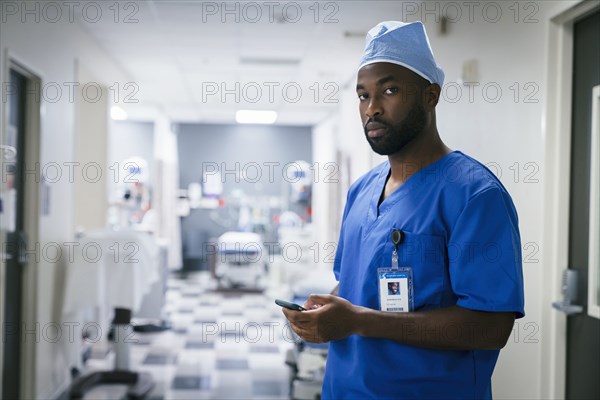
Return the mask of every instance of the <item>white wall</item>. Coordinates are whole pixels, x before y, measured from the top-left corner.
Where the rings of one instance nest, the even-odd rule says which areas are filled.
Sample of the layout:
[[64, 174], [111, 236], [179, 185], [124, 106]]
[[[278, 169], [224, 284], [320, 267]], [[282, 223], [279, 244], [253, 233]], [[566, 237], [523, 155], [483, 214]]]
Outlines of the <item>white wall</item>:
[[105, 166], [109, 165], [107, 161], [108, 145], [109, 93], [106, 86], [95, 86], [94, 91], [98, 88], [102, 91], [98, 101], [87, 101], [88, 96], [83, 88], [88, 82], [94, 85], [98, 84], [98, 79], [89, 73], [86, 66], [79, 62], [76, 67], [77, 81], [84, 85], [77, 93], [75, 108], [76, 120], [74, 157], [81, 167], [81, 173], [74, 176], [74, 225], [77, 230], [86, 230], [103, 229], [106, 225], [106, 217], [108, 205], [107, 183], [109, 179]]
[[318, 168], [319, 173], [319, 179], [315, 179], [312, 191], [312, 223], [314, 227], [314, 238], [321, 248], [327, 243], [332, 242], [337, 242], [338, 226], [330, 221], [335, 220], [331, 214], [337, 213], [341, 219], [342, 212], [338, 209], [336, 211], [336, 205], [340, 205], [337, 200], [335, 190], [339, 189], [337, 181], [340, 179], [339, 168], [338, 173], [333, 182], [326, 181], [323, 176], [324, 166], [331, 165], [327, 163], [336, 163], [336, 152], [335, 132], [337, 132], [337, 113], [315, 127], [312, 132], [313, 152], [313, 165]]
[[[75, 119], [75, 105], [69, 98], [66, 83], [76, 81], [75, 62], [77, 58], [87, 66], [91, 74], [109, 86], [117, 82], [124, 84], [127, 80], [116, 65], [76, 23], [70, 23], [67, 18], [56, 23], [41, 22], [37, 23], [30, 16], [24, 24], [18, 15], [2, 21], [1, 36], [0, 68], [4, 68], [5, 51], [40, 77], [45, 85], [53, 82], [64, 88], [63, 95], [54, 102], [46, 101], [51, 96], [42, 97], [41, 142], [41, 168], [55, 162], [62, 167], [65, 162], [76, 161], [74, 155]], [[35, 364], [30, 371], [36, 383], [27, 388], [31, 391], [22, 394], [24, 398], [51, 398], [64, 388], [68, 381], [68, 368], [63, 343], [53, 343], [46, 339], [50, 333], [43, 330], [51, 323], [60, 324], [61, 289], [63, 284], [61, 273], [64, 266], [65, 257], [55, 263], [49, 262], [41, 253], [37, 267], [37, 327], [27, 326], [29, 330], [38, 329], [24, 338], [30, 342], [35, 342]], [[40, 250], [50, 243], [62, 244], [74, 240], [74, 188], [68, 177], [68, 169], [61, 169], [62, 177], [49, 185], [49, 213], [40, 219]], [[64, 329], [61, 341], [66, 340], [68, 332]], [[1, 70], [1, 76], [5, 76], [5, 71]]]
[[175, 194], [179, 189], [179, 163], [177, 147], [177, 135], [172, 129], [171, 120], [161, 113], [157, 113], [154, 123], [154, 167], [155, 173], [153, 178], [155, 182], [154, 208], [157, 210], [158, 224], [157, 236], [167, 242], [169, 248], [168, 257], [168, 265], [171, 270], [179, 269], [183, 266], [182, 257], [181, 230], [180, 217], [173, 212], [177, 207]]
[[[508, 344], [501, 354], [493, 376], [494, 398], [540, 398], [542, 391], [541, 344], [551, 327], [542, 327], [542, 312], [551, 305], [542, 303], [543, 283], [542, 234], [543, 219], [544, 133], [545, 86], [553, 82], [546, 82], [549, 19], [556, 11], [577, 3], [576, 1], [554, 1], [550, 2], [530, 2], [533, 6], [525, 7], [528, 3], [518, 3], [519, 13], [515, 24], [514, 2], [494, 2], [502, 8], [502, 17], [494, 24], [481, 16], [485, 2], [479, 2], [470, 23], [467, 9], [463, 9], [463, 17], [459, 22], [450, 24], [447, 35], [440, 35], [433, 15], [428, 15], [424, 20], [436, 58], [446, 73], [446, 84], [442, 100], [437, 109], [438, 127], [441, 136], [449, 147], [462, 151], [493, 167], [512, 196], [519, 214], [524, 259], [523, 268], [525, 287], [526, 317], [517, 321]], [[338, 113], [314, 131], [321, 136], [334, 135], [336, 139], [332, 145], [351, 155], [353, 161], [352, 178], [356, 178], [381, 161], [381, 157], [372, 155], [358, 121], [358, 108], [353, 81], [345, 89]], [[471, 101], [469, 88], [461, 84], [463, 62], [469, 59], [477, 59], [479, 67], [479, 86], [475, 87]], [[494, 87], [500, 87], [503, 93], [496, 101]], [[493, 9], [488, 9], [488, 20], [493, 20]], [[539, 22], [525, 23], [526, 16]], [[461, 88], [462, 96], [456, 99], [457, 88]], [[483, 88], [487, 83], [490, 90], [484, 95]], [[336, 149], [328, 149], [320, 153], [334, 153]], [[316, 146], [326, 143], [314, 140]]]

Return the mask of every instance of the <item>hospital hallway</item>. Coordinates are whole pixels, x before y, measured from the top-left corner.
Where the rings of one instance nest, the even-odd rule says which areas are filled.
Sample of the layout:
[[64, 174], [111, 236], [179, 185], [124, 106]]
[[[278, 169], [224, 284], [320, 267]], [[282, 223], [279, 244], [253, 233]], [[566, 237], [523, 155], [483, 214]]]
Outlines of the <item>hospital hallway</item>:
[[0, 400], [169, 400], [173, 399], [292, 400], [391, 398], [600, 399], [600, 89], [600, 0], [313, 0], [309, 1], [185, 0], [0, 0]]
[[[209, 278], [206, 273], [197, 273], [182, 279], [175, 275], [168, 280], [165, 311], [172, 324], [172, 329], [157, 333], [143, 333], [135, 332], [128, 338], [131, 344], [131, 368], [137, 371], [150, 372], [156, 384], [147, 398], [151, 400], [166, 399], [289, 399], [291, 367], [284, 366], [287, 350], [294, 350], [294, 340], [291, 331], [287, 330], [279, 307], [262, 295], [236, 292], [220, 293], [210, 289]], [[88, 392], [84, 398], [95, 399], [118, 399], [126, 396], [126, 387], [122, 385], [102, 385]], [[92, 351], [88, 363], [90, 370], [107, 368], [112, 360], [101, 347]]]

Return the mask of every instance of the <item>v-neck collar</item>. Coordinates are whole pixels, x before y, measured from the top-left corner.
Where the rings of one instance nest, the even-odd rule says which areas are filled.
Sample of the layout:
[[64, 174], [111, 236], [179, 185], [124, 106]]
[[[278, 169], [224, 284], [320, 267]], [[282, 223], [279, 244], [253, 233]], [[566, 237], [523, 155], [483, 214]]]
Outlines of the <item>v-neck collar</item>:
[[372, 189], [370, 205], [369, 206], [368, 219], [370, 223], [376, 222], [382, 216], [400, 200], [423, 184], [426, 180], [422, 175], [431, 169], [438, 166], [443, 163], [453, 155], [460, 151], [454, 151], [445, 155], [439, 159], [416, 172], [412, 175], [401, 185], [397, 188], [386, 198], [379, 205], [379, 200], [382, 194], [389, 175], [391, 174], [391, 168], [388, 160], [386, 160]]

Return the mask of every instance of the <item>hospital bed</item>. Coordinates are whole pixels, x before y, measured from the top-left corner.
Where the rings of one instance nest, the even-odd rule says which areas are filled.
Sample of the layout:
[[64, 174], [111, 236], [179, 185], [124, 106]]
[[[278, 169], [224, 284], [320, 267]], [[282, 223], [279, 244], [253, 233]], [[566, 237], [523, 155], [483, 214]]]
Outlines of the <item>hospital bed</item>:
[[266, 285], [266, 275], [268, 268], [268, 255], [261, 238], [259, 234], [248, 232], [232, 232], [225, 233], [219, 237], [217, 247], [215, 274], [220, 288], [241, 288], [263, 290]]

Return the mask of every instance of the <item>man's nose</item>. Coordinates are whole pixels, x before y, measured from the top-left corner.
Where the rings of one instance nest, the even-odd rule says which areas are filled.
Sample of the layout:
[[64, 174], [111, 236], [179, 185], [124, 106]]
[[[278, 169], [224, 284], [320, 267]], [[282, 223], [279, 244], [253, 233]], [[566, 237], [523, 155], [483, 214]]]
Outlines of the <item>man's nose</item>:
[[369, 99], [369, 101], [368, 106], [366, 112], [366, 117], [371, 118], [378, 115], [381, 115], [383, 112], [380, 101], [375, 97], [373, 97]]

